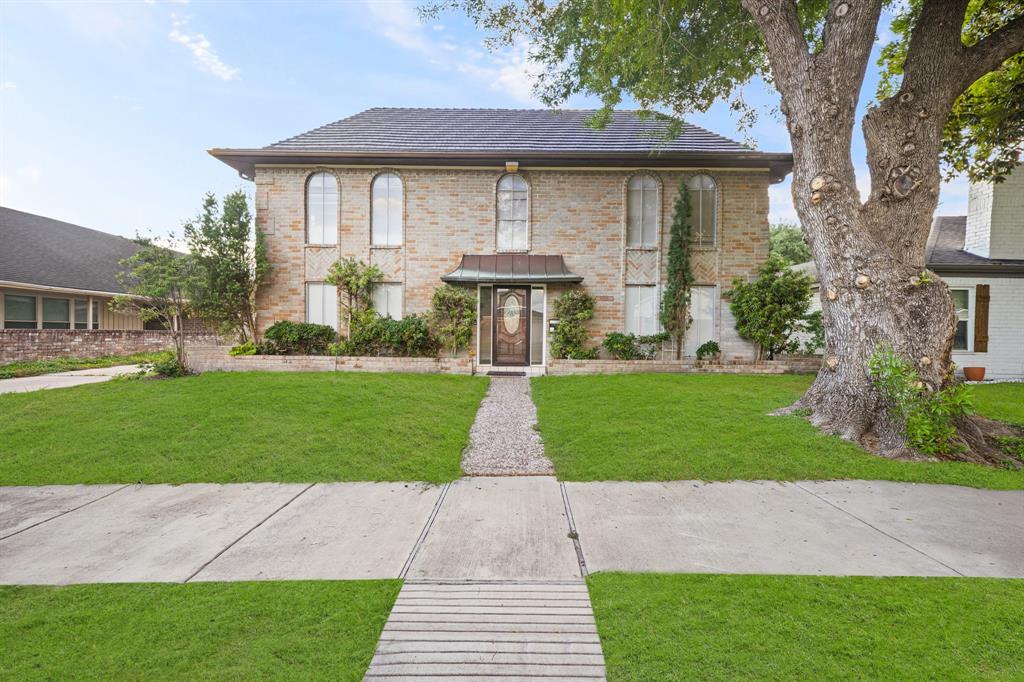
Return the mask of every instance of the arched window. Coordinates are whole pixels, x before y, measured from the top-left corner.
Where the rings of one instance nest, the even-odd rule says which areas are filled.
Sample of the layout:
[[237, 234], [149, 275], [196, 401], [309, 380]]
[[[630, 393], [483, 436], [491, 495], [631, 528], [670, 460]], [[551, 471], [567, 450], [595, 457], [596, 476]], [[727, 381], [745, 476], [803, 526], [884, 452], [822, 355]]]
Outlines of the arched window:
[[689, 180], [688, 185], [691, 203], [691, 213], [692, 241], [699, 246], [714, 246], [716, 242], [717, 230], [717, 190], [715, 180], [707, 175], [696, 175]]
[[307, 221], [306, 242], [312, 244], [337, 244], [338, 208], [338, 188], [336, 179], [332, 174], [325, 172], [319, 172], [312, 175], [307, 182], [306, 195], [306, 215]]
[[631, 177], [628, 183], [627, 192], [627, 247], [657, 247], [657, 231], [659, 206], [657, 181], [652, 176], [644, 174]]
[[371, 233], [372, 237], [372, 244], [376, 246], [396, 246], [402, 244], [403, 210], [403, 189], [401, 179], [394, 173], [386, 172], [378, 175], [374, 178], [371, 189], [372, 199]]
[[501, 177], [497, 186], [497, 249], [509, 251], [525, 251], [529, 250], [528, 239], [528, 185], [521, 175], [510, 173]]

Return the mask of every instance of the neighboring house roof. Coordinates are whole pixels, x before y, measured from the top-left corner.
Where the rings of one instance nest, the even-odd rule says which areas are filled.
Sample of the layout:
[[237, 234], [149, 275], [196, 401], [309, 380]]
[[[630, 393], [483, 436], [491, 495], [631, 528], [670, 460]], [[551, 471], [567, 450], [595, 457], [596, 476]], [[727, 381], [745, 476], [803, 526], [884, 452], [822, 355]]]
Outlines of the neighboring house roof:
[[455, 270], [441, 277], [442, 281], [453, 283], [582, 283], [582, 276], [572, 273], [561, 255], [513, 254], [485, 255], [468, 255], [463, 255], [461, 262]]
[[106, 293], [124, 293], [124, 289], [117, 283], [116, 274], [122, 269], [118, 262], [136, 252], [142, 247], [128, 239], [57, 220], [0, 206], [0, 282], [7, 282]]
[[[964, 249], [966, 232], [966, 216], [936, 216], [933, 221], [926, 248], [926, 264], [929, 269], [939, 274], [1008, 275], [1024, 276], [1024, 260], [986, 258], [969, 252]], [[818, 275], [814, 261], [790, 266], [793, 270], [810, 275], [816, 282]]]
[[549, 165], [608, 165], [625, 164], [720, 166], [771, 168], [773, 180], [781, 179], [792, 167], [791, 153], [764, 153], [686, 122], [677, 137], [667, 138], [668, 121], [641, 117], [634, 111], [613, 111], [610, 123], [600, 130], [586, 125], [596, 110], [393, 108], [374, 108], [259, 149], [212, 149], [209, 153], [251, 177], [256, 164], [288, 163], [301, 161], [327, 163], [383, 163], [400, 158], [404, 163], [443, 163], [447, 165], [500, 164], [506, 160]]

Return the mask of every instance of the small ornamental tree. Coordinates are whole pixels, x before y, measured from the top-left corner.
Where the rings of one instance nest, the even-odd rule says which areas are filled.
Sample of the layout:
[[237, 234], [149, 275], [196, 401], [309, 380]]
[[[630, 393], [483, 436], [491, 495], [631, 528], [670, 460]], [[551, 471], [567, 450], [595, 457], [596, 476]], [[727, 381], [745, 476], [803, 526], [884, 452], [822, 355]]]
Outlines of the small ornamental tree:
[[465, 288], [447, 284], [435, 290], [432, 299], [432, 307], [430, 317], [430, 326], [434, 334], [448, 351], [451, 357], [455, 357], [459, 350], [467, 346], [471, 339], [476, 319], [477, 297]]
[[805, 263], [812, 259], [811, 250], [804, 240], [802, 231], [798, 224], [786, 223], [782, 223], [770, 226], [769, 241], [769, 252], [778, 255], [789, 265]]
[[691, 289], [694, 279], [690, 261], [691, 247], [691, 210], [689, 193], [685, 179], [680, 182], [679, 195], [675, 202], [668, 255], [667, 284], [663, 295], [660, 316], [661, 324], [674, 340], [676, 359], [680, 359], [686, 331], [692, 322], [690, 311]]
[[144, 247], [128, 258], [118, 261], [123, 270], [116, 275], [117, 280], [127, 293], [114, 297], [110, 304], [111, 309], [119, 312], [138, 315], [144, 322], [156, 321], [172, 333], [175, 357], [180, 369], [185, 367], [185, 340], [182, 320], [188, 314], [190, 293], [195, 288], [196, 268], [191, 256], [166, 248], [158, 246], [145, 239], [136, 239]]
[[331, 267], [325, 282], [332, 285], [336, 286], [343, 296], [339, 301], [346, 311], [347, 320], [346, 327], [348, 337], [352, 338], [353, 322], [360, 312], [370, 307], [372, 289], [375, 284], [383, 280], [383, 272], [375, 265], [368, 265], [352, 256], [335, 262]]
[[561, 359], [595, 359], [599, 353], [597, 348], [585, 348], [588, 337], [584, 323], [594, 317], [594, 299], [585, 290], [576, 288], [566, 291], [554, 302], [553, 309], [554, 316], [558, 321], [551, 335], [550, 347], [553, 357]]
[[257, 340], [256, 307], [256, 292], [269, 275], [270, 267], [266, 252], [265, 236], [260, 230], [254, 231], [245, 193], [240, 190], [225, 196], [221, 209], [212, 193], [205, 194], [200, 215], [184, 225], [185, 238], [197, 268], [196, 285], [191, 293], [190, 304], [196, 315], [244, 341]]
[[796, 351], [799, 342], [792, 338], [795, 333], [803, 330], [805, 317], [811, 301], [811, 278], [788, 268], [779, 256], [771, 255], [760, 270], [756, 279], [748, 283], [737, 278], [733, 282], [733, 289], [730, 295], [730, 307], [736, 320], [736, 328], [741, 337], [757, 343], [764, 354], [773, 360], [776, 353], [784, 351]]

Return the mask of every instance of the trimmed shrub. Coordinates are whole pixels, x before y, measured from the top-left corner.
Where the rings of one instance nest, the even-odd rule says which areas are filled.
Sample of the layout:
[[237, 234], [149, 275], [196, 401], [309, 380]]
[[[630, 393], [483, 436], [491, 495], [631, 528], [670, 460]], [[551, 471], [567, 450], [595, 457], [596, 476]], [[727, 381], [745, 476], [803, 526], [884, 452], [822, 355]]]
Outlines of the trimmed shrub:
[[571, 289], [563, 294], [554, 302], [553, 313], [558, 322], [551, 334], [550, 346], [553, 357], [563, 359], [597, 359], [599, 348], [586, 348], [587, 336], [585, 322], [594, 316], [594, 299], [582, 289]]
[[151, 362], [142, 364], [142, 371], [154, 374], [161, 377], [172, 378], [185, 376], [191, 373], [185, 365], [178, 359], [177, 355], [174, 351], [169, 350], [160, 352]]
[[233, 357], [255, 355], [257, 352], [257, 344], [251, 341], [246, 341], [246, 342], [233, 346], [229, 351], [229, 355]]
[[712, 358], [719, 355], [721, 351], [719, 344], [713, 340], [709, 340], [701, 345], [696, 351], [696, 356], [698, 360], [703, 360], [706, 358]]
[[348, 339], [344, 339], [330, 346], [330, 352], [335, 355], [352, 356], [383, 356], [428, 357], [436, 355], [440, 344], [432, 335], [425, 319], [414, 314], [399, 320], [395, 320], [389, 317], [381, 317], [371, 310], [356, 313], [353, 317], [353, 328]]
[[637, 336], [633, 334], [625, 334], [617, 332], [613, 332], [606, 335], [602, 345], [615, 360], [653, 360], [661, 343], [671, 338], [670, 334], [666, 332], [652, 335]]
[[335, 331], [331, 326], [308, 323], [295, 323], [287, 321], [279, 321], [266, 330], [264, 337], [266, 349], [271, 354], [324, 355], [327, 351], [329, 345], [338, 337]]

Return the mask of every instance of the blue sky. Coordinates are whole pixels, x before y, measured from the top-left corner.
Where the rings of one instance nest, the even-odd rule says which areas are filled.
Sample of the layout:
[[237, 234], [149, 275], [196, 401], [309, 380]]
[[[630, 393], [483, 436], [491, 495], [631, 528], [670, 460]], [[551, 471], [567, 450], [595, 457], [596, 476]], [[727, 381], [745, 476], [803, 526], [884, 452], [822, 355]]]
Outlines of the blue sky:
[[[211, 147], [258, 147], [374, 106], [539, 107], [532, 93], [526, 45], [492, 54], [481, 45], [484, 36], [463, 18], [453, 14], [421, 24], [412, 1], [259, 3], [162, 1], [103, 3], [77, 2], [4, 2], [0, 2], [0, 204], [127, 236], [179, 231], [182, 221], [196, 214], [204, 191], [223, 193], [252, 186], [205, 152]], [[770, 151], [789, 150], [785, 127], [771, 116], [763, 116], [751, 134], [759, 148]], [[726, 106], [720, 102], [710, 112], [689, 116], [689, 120], [726, 136], [742, 139]], [[939, 214], [964, 214], [967, 184], [962, 179], [943, 188]], [[788, 182], [771, 187], [771, 220], [795, 220]], [[769, 108], [777, 99], [772, 90], [756, 83], [745, 92], [749, 102]], [[858, 131], [855, 152], [861, 188], [868, 185]], [[861, 108], [874, 90], [874, 79], [868, 79]], [[581, 96], [568, 104], [575, 107], [594, 106]]]

